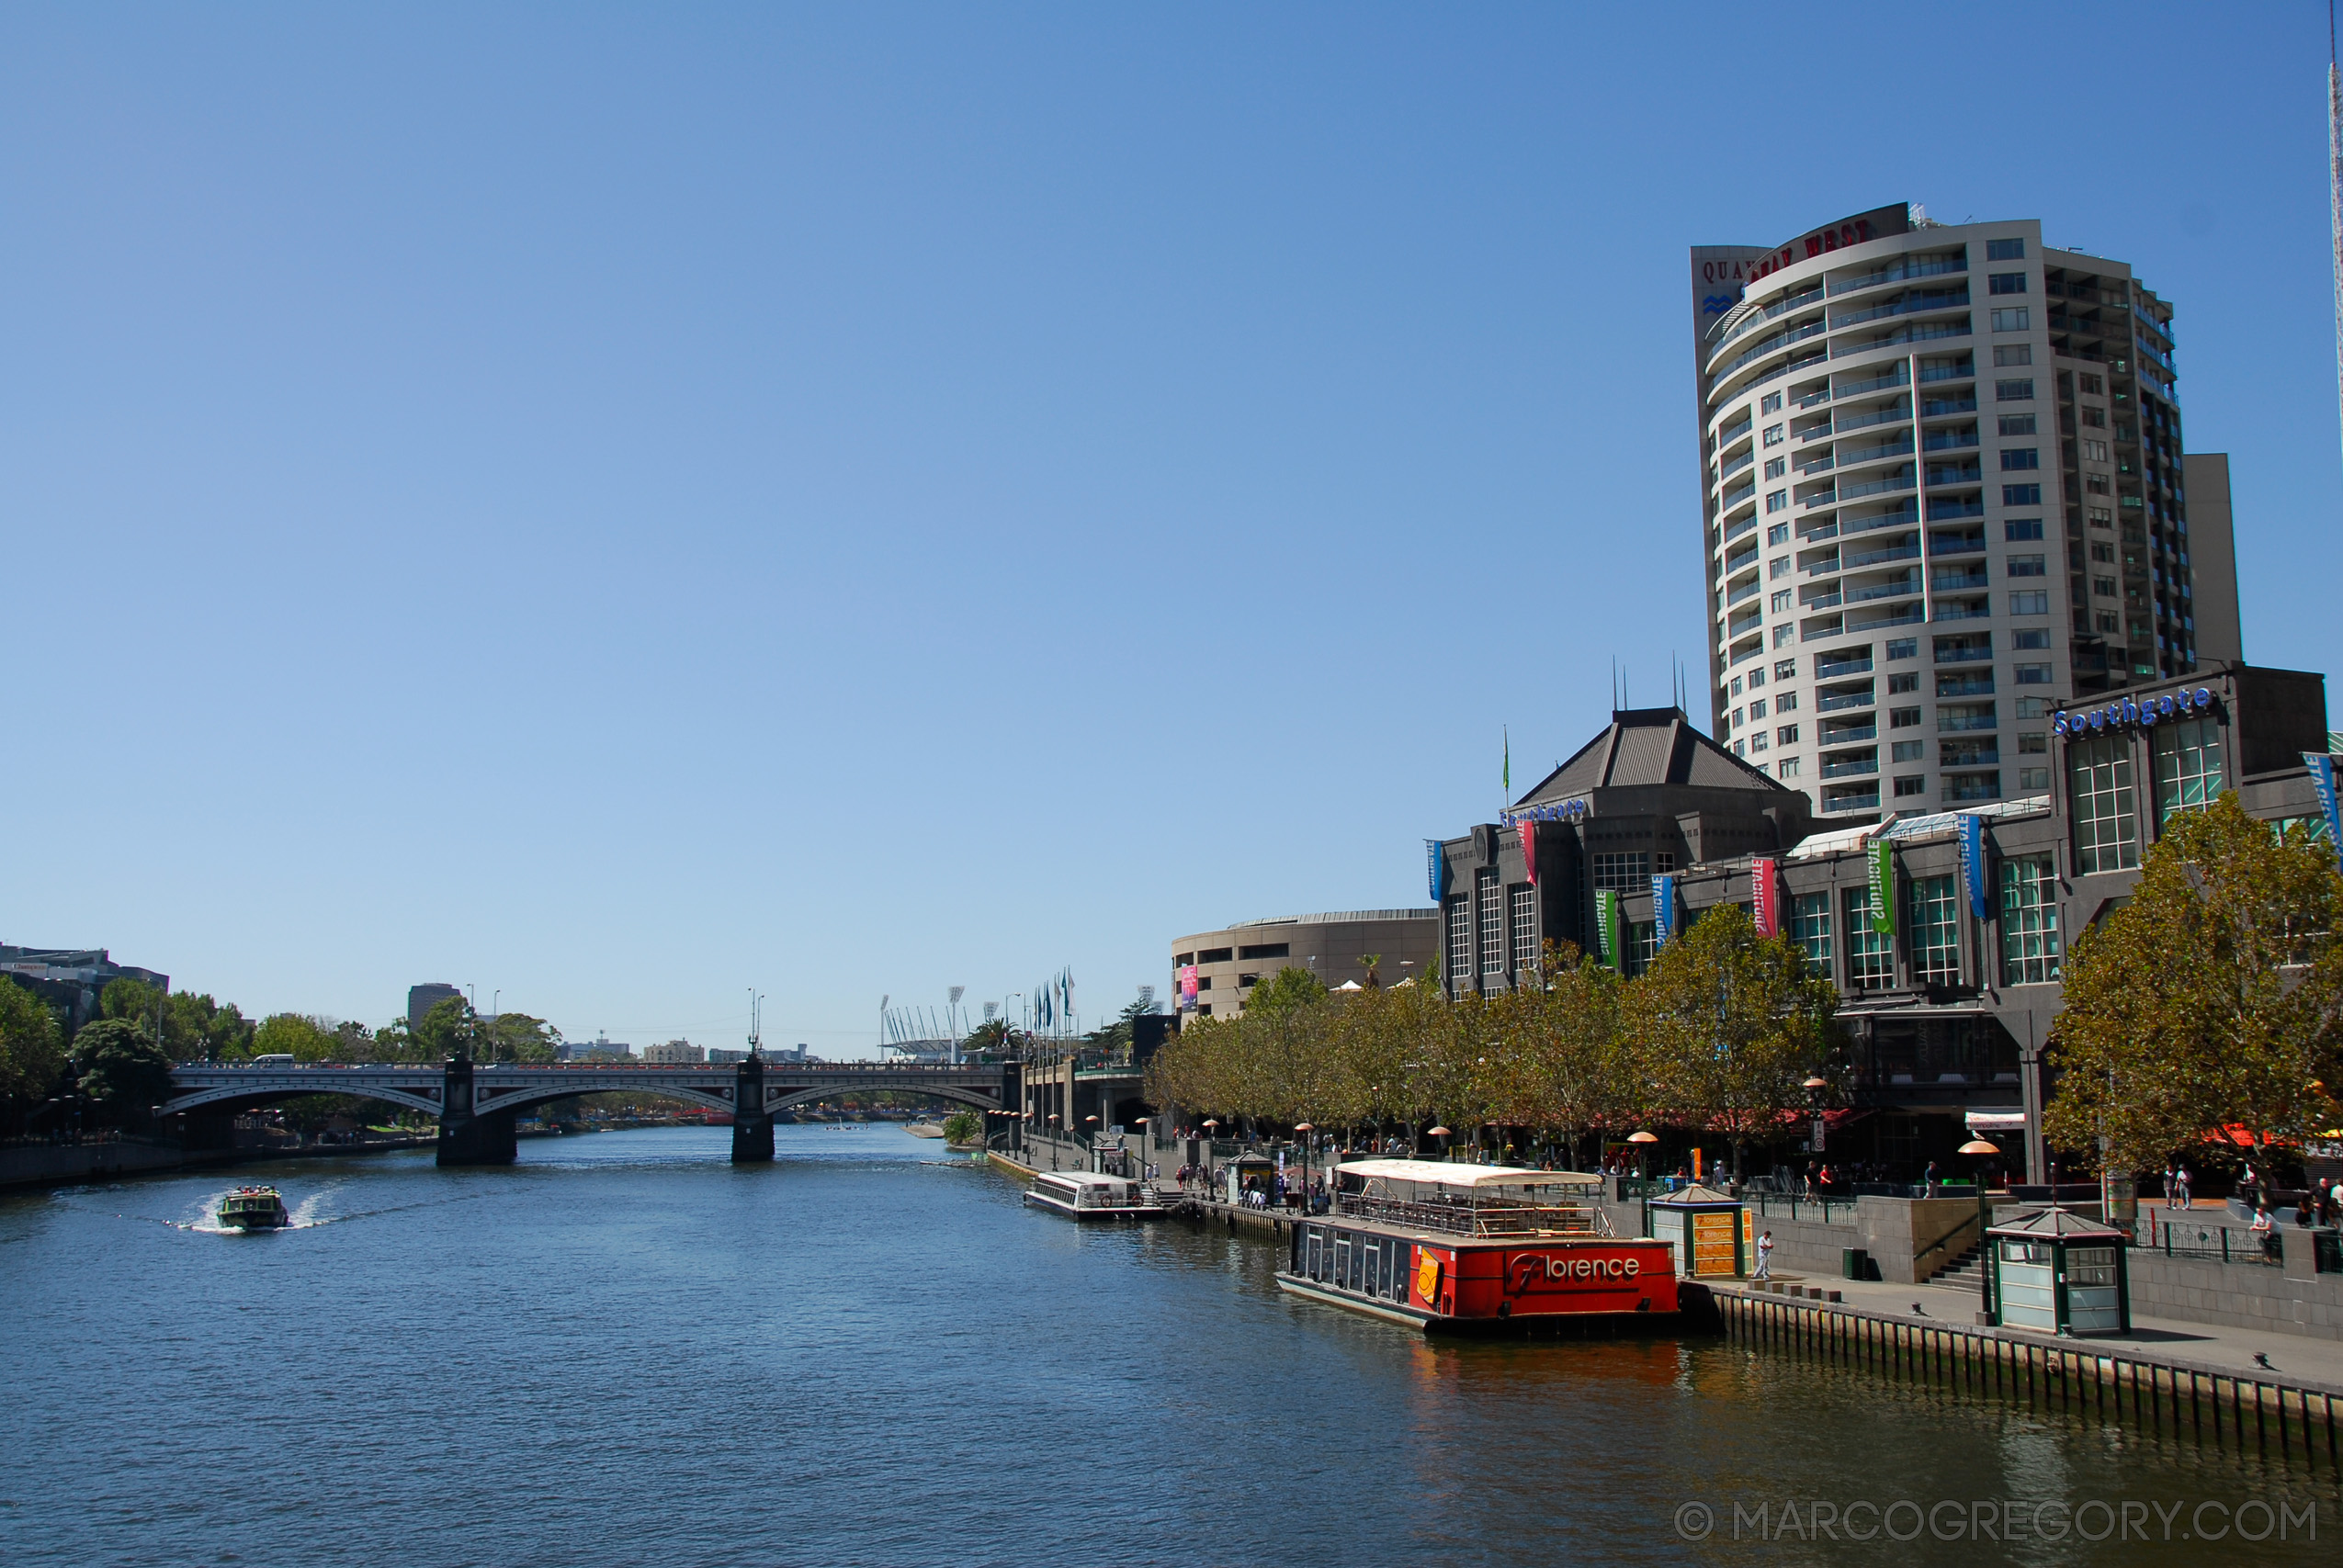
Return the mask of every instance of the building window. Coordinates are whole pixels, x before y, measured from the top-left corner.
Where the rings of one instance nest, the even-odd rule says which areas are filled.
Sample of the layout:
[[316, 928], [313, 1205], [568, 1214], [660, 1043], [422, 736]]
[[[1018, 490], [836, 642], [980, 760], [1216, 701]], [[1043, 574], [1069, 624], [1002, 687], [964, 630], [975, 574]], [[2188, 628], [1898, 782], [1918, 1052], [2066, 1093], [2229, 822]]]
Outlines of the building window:
[[1513, 971], [1516, 976], [1535, 972], [1539, 965], [1539, 948], [1534, 889], [1526, 885], [1516, 885], [1510, 887], [1511, 953]]
[[2094, 395], [2102, 395], [2104, 389], [2101, 378], [2096, 374], [2083, 373], [2078, 378], [2079, 388], [2082, 392]]
[[2000, 923], [2004, 985], [2054, 983], [2061, 977], [2055, 876], [2053, 856], [2040, 855], [2005, 859], [2000, 866]]
[[1472, 939], [1470, 902], [1462, 897], [1448, 901], [1446, 975], [1451, 989], [1461, 989], [1466, 983], [1472, 972]]
[[1778, 412], [1782, 409], [1783, 400], [1783, 392], [1773, 391], [1764, 395], [1761, 400], [1760, 412], [1768, 414]]
[[2224, 784], [2218, 721], [2207, 716], [2161, 725], [2153, 734], [2153, 761], [2159, 827], [2175, 810], [2203, 807], [2219, 795]]
[[2013, 367], [2032, 365], [2031, 344], [2023, 344], [1997, 345], [1994, 350], [1994, 362], [1997, 367]]
[[1768, 565], [1768, 574], [1770, 581], [1790, 574], [1792, 564], [1791, 558], [1787, 555], [1772, 558]]
[[1928, 775], [1924, 773], [1913, 773], [1907, 777], [1896, 779], [1896, 798], [1902, 799], [1905, 795], [1924, 795], [1928, 794]]
[[2045, 767], [2026, 767], [2019, 769], [2020, 789], [2025, 792], [2046, 792], [2049, 787], [2049, 769]]
[[2009, 542], [2038, 541], [2043, 538], [2043, 520], [2037, 519], [2009, 520], [2005, 525], [2005, 538]]
[[2023, 294], [2028, 292], [2028, 275], [2022, 272], [1989, 274], [1989, 294], [1996, 295]]
[[1999, 456], [2000, 467], [2004, 471], [2034, 469], [2039, 468], [2039, 448], [2009, 448], [2001, 451]]
[[1794, 590], [1784, 589], [1774, 592], [1771, 598], [1771, 612], [1778, 615], [1789, 612], [1793, 606]]
[[2013, 592], [2009, 595], [2010, 615], [2043, 615], [2050, 613], [2049, 597], [2046, 590]]
[[2026, 401], [2034, 399], [2034, 383], [2031, 378], [1996, 380], [1996, 397], [1998, 401]]
[[1893, 937], [1871, 930], [1870, 891], [1867, 886], [1842, 889], [1842, 906], [1850, 962], [1849, 985], [1862, 989], [1892, 987], [1895, 977]]
[[1888, 639], [1885, 646], [1885, 659], [1893, 660], [1917, 657], [1917, 637], [1905, 637]]
[[1890, 709], [1890, 728], [1919, 727], [1922, 720], [1922, 710], [1917, 706]]
[[1791, 915], [1791, 937], [1803, 950], [1809, 966], [1826, 976], [1830, 975], [1832, 960], [1832, 940], [1829, 894], [1822, 893], [1793, 895]]
[[2036, 415], [2031, 412], [2020, 414], [2005, 414], [1998, 416], [1998, 433], [2003, 437], [2033, 435], [2037, 434]]
[[1787, 504], [1786, 491], [1778, 490], [1768, 492], [1765, 498], [1765, 509], [1768, 513], [1776, 513], [1785, 509]]
[[[2002, 486], [2003, 502], [2004, 506], [2041, 506], [2041, 486], [2037, 484], [2013, 484]], [[2005, 459], [2010, 455], [2005, 452]]]
[[1793, 624], [1785, 624], [1775, 626], [1773, 633], [1773, 646], [1777, 649], [1786, 646], [1793, 641], [1796, 634], [1796, 626]]
[[2136, 869], [2139, 863], [2134, 795], [2134, 765], [2130, 736], [2114, 735], [2068, 742], [2068, 812], [2073, 824], [2076, 866], [2078, 875]]
[[2022, 260], [2025, 255], [2025, 241], [2021, 238], [1988, 240], [1986, 244], [1988, 261]]
[[1624, 922], [1625, 927], [1624, 973], [1630, 977], [1640, 975], [1648, 969], [1656, 954], [1656, 929], [1654, 921]]
[[1791, 525], [1786, 523], [1770, 525], [1767, 531], [1766, 541], [1769, 547], [1779, 546], [1788, 542]]
[[1912, 879], [1908, 886], [1909, 924], [1914, 980], [1956, 985], [1960, 978], [1959, 927], [1955, 876], [1947, 875]]
[[1785, 438], [1783, 424], [1775, 423], [1765, 428], [1762, 434], [1762, 445], [1769, 447], [1782, 444]]
[[1776, 732], [1776, 742], [1786, 747], [1797, 744], [1799, 740], [1799, 726], [1795, 723], [1779, 727]]
[[1783, 478], [1786, 473], [1786, 457], [1778, 457], [1768, 460], [1764, 468], [1763, 478], [1768, 480]]
[[[2046, 557], [2043, 553], [2009, 556], [2005, 563], [2005, 575], [2009, 578], [2046, 576]], [[2037, 522], [2033, 526], [2039, 530], [2040, 525]]]
[[1799, 705], [1797, 694], [1794, 692], [1785, 692], [1778, 694], [1774, 701], [1774, 707], [1777, 716], [1796, 711]]
[[1773, 678], [1777, 681], [1794, 679], [1796, 671], [1796, 662], [1794, 659], [1777, 660], [1773, 667]]
[[1801, 765], [1800, 758], [1790, 757], [1780, 760], [1776, 765], [1776, 773], [1780, 778], [1786, 779], [1800, 776]]
[[1612, 891], [1625, 893], [1648, 890], [1651, 869], [1648, 852], [1597, 852], [1591, 856], [1593, 888], [1596, 892]]
[[1241, 946], [1237, 953], [1239, 961], [1248, 961], [1275, 958], [1282, 959], [1290, 956], [1290, 943], [1279, 943]]
[[1506, 959], [1503, 889], [1494, 874], [1485, 873], [1480, 875], [1477, 888], [1478, 910], [1480, 972], [1486, 977], [1505, 974]]
[[[1999, 333], [2021, 333], [2033, 331], [2034, 312], [2020, 304], [2013, 310], [1993, 311], [1993, 331]], [[2000, 358], [2001, 351], [1997, 348], [1994, 352], [1994, 362], [1998, 365], [2029, 365], [2033, 363], [2032, 356], [2015, 361]]]
[[2051, 634], [2047, 628], [2019, 628], [2012, 631], [2010, 644], [2014, 649], [2048, 649], [2051, 646]]
[[1894, 742], [1891, 749], [1891, 761], [1895, 762], [1906, 762], [1921, 761], [1924, 753], [1925, 742], [1918, 740]]

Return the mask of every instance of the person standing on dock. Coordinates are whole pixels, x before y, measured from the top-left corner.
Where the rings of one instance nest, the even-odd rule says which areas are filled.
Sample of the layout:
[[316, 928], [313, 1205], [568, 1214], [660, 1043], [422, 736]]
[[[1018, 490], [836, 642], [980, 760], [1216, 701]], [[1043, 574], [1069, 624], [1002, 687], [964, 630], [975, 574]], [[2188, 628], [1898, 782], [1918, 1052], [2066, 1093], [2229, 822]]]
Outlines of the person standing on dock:
[[1761, 1234], [1756, 1245], [1757, 1265], [1753, 1279], [1771, 1279], [1770, 1268], [1771, 1257], [1774, 1245], [1770, 1229]]

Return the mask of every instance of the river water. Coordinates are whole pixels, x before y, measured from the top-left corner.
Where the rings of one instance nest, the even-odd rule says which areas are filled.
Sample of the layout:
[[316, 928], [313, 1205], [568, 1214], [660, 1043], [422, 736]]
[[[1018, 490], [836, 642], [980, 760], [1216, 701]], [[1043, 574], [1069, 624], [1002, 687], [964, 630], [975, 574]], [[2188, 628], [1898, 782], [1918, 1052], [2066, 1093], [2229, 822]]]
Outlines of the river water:
[[[782, 1127], [774, 1166], [730, 1168], [725, 1130], [650, 1130], [525, 1142], [512, 1168], [439, 1171], [424, 1152], [240, 1169], [282, 1185], [303, 1224], [279, 1235], [221, 1235], [203, 1227], [225, 1176], [153, 1179], [0, 1199], [0, 1563], [21, 1564], [1181, 1564], [2319, 1562], [2343, 1535], [2332, 1478], [1710, 1340], [1453, 1345], [1279, 1294], [1267, 1245], [1170, 1224], [1088, 1230], [1021, 1205], [1013, 1184], [889, 1125]], [[2180, 1540], [2193, 1522], [2266, 1531], [2284, 1506], [2296, 1521], [2255, 1545]], [[2016, 1544], [1988, 1503], [2048, 1504]], [[1817, 1539], [1815, 1503], [1847, 1521]]]

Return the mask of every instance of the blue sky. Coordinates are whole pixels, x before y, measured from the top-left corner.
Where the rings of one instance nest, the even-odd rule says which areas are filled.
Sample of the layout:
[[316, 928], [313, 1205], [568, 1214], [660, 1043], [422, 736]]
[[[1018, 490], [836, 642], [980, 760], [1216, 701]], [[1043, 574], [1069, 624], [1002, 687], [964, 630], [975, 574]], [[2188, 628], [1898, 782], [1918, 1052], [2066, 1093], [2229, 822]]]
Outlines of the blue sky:
[[1490, 816], [1505, 725], [1522, 781], [1604, 721], [1615, 655], [1639, 704], [1666, 700], [1671, 656], [1699, 669], [1702, 609], [1683, 252], [1694, 243], [1771, 243], [1839, 215], [1910, 198], [1939, 218], [2041, 217], [2048, 241], [2127, 259], [2175, 307], [2189, 448], [2232, 453], [2247, 655], [2258, 663], [2335, 670], [2339, 451], [2326, 188], [2324, 14], [2311, 6], [1934, 9], [1924, 29], [1757, 26], [1746, 7], [11, 6], [0, 15], [0, 522], [12, 714], [0, 942], [102, 945], [245, 1008], [386, 1020], [415, 980], [469, 982], [578, 1036], [733, 1042], [762, 989], [769, 1037], [843, 1055], [872, 1041], [878, 998], [1000, 998], [1070, 965], [1092, 1016], [1165, 979], [1172, 938], [1245, 917], [1421, 901], [1421, 841]]

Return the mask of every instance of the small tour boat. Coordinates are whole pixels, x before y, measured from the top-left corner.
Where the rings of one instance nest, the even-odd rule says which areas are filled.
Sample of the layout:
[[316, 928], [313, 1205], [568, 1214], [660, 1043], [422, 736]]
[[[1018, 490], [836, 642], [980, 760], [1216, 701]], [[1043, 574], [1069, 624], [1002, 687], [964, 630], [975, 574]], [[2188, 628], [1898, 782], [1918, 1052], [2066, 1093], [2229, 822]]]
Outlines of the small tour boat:
[[1673, 1251], [1665, 1240], [1614, 1236], [1595, 1200], [1602, 1179], [1592, 1175], [1406, 1159], [1369, 1159], [1336, 1168], [1332, 1213], [1294, 1225], [1289, 1259], [1277, 1274], [1278, 1285], [1291, 1293], [1438, 1333], [1548, 1334], [1676, 1320], [1679, 1303]]
[[282, 1228], [291, 1225], [291, 1217], [277, 1189], [266, 1185], [238, 1188], [222, 1196], [217, 1213], [217, 1221], [221, 1227], [246, 1231]]
[[1024, 1195], [1024, 1201], [1081, 1221], [1160, 1218], [1166, 1213], [1144, 1180], [1089, 1172], [1037, 1172]]
[[932, 1121], [915, 1121], [906, 1124], [905, 1130], [913, 1136], [931, 1139], [938, 1139], [945, 1136], [943, 1123]]

